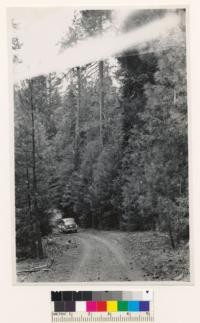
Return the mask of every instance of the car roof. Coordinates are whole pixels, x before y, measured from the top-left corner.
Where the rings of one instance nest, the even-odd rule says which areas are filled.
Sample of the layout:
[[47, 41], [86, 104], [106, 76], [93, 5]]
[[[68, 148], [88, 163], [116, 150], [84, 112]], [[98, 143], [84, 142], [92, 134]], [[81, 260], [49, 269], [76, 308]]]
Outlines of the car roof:
[[64, 218], [63, 221], [66, 222], [75, 222], [74, 218]]

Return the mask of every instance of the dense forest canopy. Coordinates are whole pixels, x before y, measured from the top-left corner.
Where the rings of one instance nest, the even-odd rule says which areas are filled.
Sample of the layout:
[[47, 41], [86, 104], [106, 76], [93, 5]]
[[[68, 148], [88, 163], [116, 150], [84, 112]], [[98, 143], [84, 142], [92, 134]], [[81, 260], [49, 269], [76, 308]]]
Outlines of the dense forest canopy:
[[[184, 10], [177, 10], [182, 19], [175, 33], [163, 41], [158, 40], [144, 44], [143, 48], [126, 50], [115, 58], [103, 60], [72, 68], [62, 76], [54, 72], [22, 81], [14, 86], [15, 120], [15, 167], [17, 250], [18, 256], [43, 256], [41, 238], [52, 230], [49, 223], [51, 210], [56, 209], [61, 211], [64, 217], [74, 217], [81, 228], [133, 230], [153, 230], [166, 231], [169, 235], [172, 247], [176, 247], [182, 239], [188, 240], [188, 163], [186, 57], [184, 20]], [[60, 47], [64, 50], [82, 39], [101, 33], [110, 28], [112, 21], [111, 10], [83, 10], [75, 13], [73, 23], [66, 35], [60, 41]], [[124, 31], [140, 27], [154, 19], [159, 19], [167, 13], [162, 10], [140, 10], [138, 14], [128, 19], [123, 27]], [[13, 46], [19, 49], [20, 42], [16, 37]], [[15, 54], [15, 62], [19, 63]]]

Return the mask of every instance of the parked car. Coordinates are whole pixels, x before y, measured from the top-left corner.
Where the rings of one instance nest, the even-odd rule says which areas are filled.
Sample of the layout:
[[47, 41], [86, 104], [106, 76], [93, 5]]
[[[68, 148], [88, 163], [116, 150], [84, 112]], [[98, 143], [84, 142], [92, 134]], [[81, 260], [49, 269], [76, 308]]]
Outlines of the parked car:
[[68, 233], [73, 232], [77, 232], [78, 227], [74, 219], [75, 218], [65, 218], [61, 220], [60, 221], [58, 225], [59, 232]]

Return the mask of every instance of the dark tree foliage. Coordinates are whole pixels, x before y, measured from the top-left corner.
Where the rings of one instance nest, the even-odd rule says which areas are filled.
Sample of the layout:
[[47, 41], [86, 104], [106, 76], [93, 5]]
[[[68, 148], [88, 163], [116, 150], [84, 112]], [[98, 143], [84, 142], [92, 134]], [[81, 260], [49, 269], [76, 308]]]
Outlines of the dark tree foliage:
[[[30, 80], [24, 81], [19, 85], [15, 87], [15, 166], [16, 206], [17, 247], [18, 256], [26, 255], [43, 257], [41, 236], [50, 233], [50, 228], [48, 218], [48, 210], [51, 206], [54, 199], [55, 190], [50, 183], [55, 180], [54, 148], [52, 144], [52, 138], [49, 134], [54, 128], [52, 117], [53, 111], [59, 103], [58, 93], [55, 92], [52, 98], [54, 98], [53, 106], [50, 106], [50, 101], [47, 85], [48, 79], [42, 76]], [[24, 240], [27, 235], [27, 243], [24, 244]]]
[[[124, 101], [124, 130], [126, 146], [123, 159], [123, 226], [141, 230], [157, 228], [168, 232], [173, 249], [181, 238], [188, 238], [188, 195], [187, 124], [186, 66], [184, 33], [180, 32], [172, 47], [154, 56], [147, 54], [143, 56], [140, 64], [141, 71], [137, 74], [138, 67], [132, 68], [134, 61], [138, 62], [138, 58], [130, 58], [128, 72], [122, 80], [122, 98], [124, 94], [129, 100]], [[131, 93], [135, 90], [134, 95], [131, 100]], [[123, 59], [120, 64], [123, 68]], [[140, 75], [143, 81], [140, 83]], [[145, 66], [143, 74], [143, 66]], [[139, 79], [137, 83], [137, 75]]]
[[129, 16], [127, 20], [125, 22], [123, 28], [127, 31], [135, 29], [145, 25], [151, 22], [164, 17], [168, 11], [172, 11], [173, 10], [160, 9], [156, 10], [152, 9], [144, 9], [142, 10], [138, 10]]
[[124, 145], [128, 144], [128, 141], [132, 127], [136, 124], [140, 127], [141, 121], [139, 117], [138, 118], [138, 113], [144, 111], [145, 109], [146, 98], [144, 94], [144, 85], [149, 82], [152, 83], [154, 82], [154, 74], [156, 70], [157, 66], [157, 62], [156, 58], [153, 54], [149, 54], [140, 56], [139, 52], [133, 51], [135, 52], [128, 52], [123, 54], [125, 55], [118, 59], [122, 68], [118, 72], [121, 82], [121, 94], [123, 113], [123, 123]]
[[142, 131], [144, 124], [143, 120], [139, 116], [145, 112], [146, 104], [147, 99], [145, 95], [145, 90], [144, 85], [147, 83], [154, 84], [154, 74], [157, 68], [157, 60], [155, 56], [151, 54], [141, 55], [135, 51], [131, 53], [125, 53], [125, 57], [119, 59], [122, 71], [123, 72], [118, 72], [122, 75], [121, 80], [121, 96], [123, 112], [123, 117], [122, 121], [123, 129], [123, 152], [121, 176], [123, 185], [123, 198], [122, 202], [123, 208], [123, 212], [121, 222], [121, 227], [123, 228], [143, 230], [153, 227], [153, 218], [148, 220], [147, 212], [144, 212], [144, 216], [141, 216], [140, 211], [139, 199], [142, 198], [142, 186], [144, 173], [145, 149], [144, 142], [137, 139]]

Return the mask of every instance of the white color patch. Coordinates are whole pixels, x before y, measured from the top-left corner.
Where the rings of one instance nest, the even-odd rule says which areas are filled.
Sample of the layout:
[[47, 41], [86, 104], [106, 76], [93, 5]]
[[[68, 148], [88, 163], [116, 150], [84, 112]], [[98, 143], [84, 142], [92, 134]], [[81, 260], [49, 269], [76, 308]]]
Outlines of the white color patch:
[[86, 302], [84, 301], [76, 301], [76, 312], [86, 312]]

